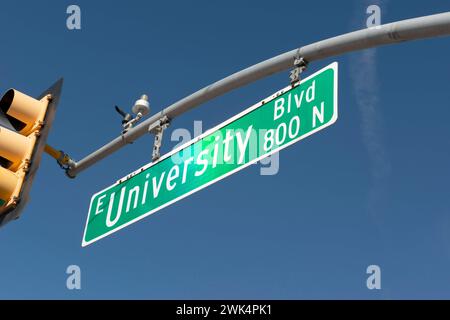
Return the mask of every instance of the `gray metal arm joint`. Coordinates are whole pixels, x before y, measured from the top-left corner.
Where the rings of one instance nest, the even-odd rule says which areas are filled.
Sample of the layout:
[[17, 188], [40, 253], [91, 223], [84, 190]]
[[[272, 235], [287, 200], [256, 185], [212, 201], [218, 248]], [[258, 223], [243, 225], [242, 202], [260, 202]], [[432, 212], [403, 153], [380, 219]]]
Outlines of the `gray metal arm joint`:
[[74, 178], [74, 176], [72, 176], [68, 173], [70, 169], [74, 168], [76, 164], [76, 163], [68, 154], [61, 150], [60, 151], [60, 157], [56, 160], [61, 169], [63, 169], [66, 173], [67, 176], [71, 178]]

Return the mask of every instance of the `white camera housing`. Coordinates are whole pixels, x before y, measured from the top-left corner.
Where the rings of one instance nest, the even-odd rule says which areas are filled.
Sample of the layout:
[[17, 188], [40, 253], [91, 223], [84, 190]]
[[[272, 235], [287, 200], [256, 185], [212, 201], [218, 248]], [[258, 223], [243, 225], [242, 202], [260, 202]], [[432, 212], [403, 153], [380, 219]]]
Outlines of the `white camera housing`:
[[142, 95], [140, 99], [136, 101], [133, 107], [132, 108], [132, 112], [137, 115], [137, 114], [141, 113], [141, 116], [143, 116], [147, 115], [150, 111], [150, 106], [147, 95]]

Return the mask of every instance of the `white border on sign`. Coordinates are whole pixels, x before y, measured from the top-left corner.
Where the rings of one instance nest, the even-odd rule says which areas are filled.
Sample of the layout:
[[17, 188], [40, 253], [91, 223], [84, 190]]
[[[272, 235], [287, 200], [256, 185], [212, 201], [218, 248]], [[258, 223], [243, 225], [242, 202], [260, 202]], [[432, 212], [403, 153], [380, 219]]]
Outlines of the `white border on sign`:
[[[91, 199], [87, 218], [82, 241], [82, 247], [87, 246], [105, 237], [162, 209], [188, 196], [245, 168], [250, 165], [283, 149], [335, 123], [338, 117], [338, 63], [334, 62], [329, 65], [310, 75], [294, 86], [290, 85], [282, 89], [229, 119], [206, 131], [199, 136], [187, 142], [163, 156], [156, 162], [150, 163], [136, 170], [130, 174], [120, 179], [114, 184], [94, 194]], [[92, 203], [96, 196], [119, 184], [124, 182], [134, 176], [164, 160], [171, 156], [177, 152], [200, 140], [206, 136], [218, 130], [232, 122], [240, 118], [273, 99], [306, 81], [329, 69], [334, 69], [334, 106], [333, 115], [329, 122], [291, 141], [286, 144], [259, 157], [231, 171], [172, 200], [112, 230], [100, 236], [88, 241], [85, 241], [86, 232], [87, 230]]]

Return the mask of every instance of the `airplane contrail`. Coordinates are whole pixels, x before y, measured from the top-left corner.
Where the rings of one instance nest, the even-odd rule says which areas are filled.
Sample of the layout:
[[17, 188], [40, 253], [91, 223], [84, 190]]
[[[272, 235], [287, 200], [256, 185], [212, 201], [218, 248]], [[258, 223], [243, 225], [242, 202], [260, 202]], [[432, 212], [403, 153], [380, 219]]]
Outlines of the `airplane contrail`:
[[[379, 214], [380, 208], [385, 201], [386, 195], [387, 178], [389, 177], [391, 169], [390, 161], [384, 144], [382, 123], [383, 117], [382, 107], [379, 100], [379, 89], [377, 71], [377, 49], [368, 49], [351, 55], [350, 74], [354, 90], [355, 99], [361, 116], [361, 127], [363, 142], [367, 151], [370, 163], [371, 185], [369, 193], [368, 206], [368, 211], [372, 218], [376, 218]], [[368, 1], [367, 6], [371, 4], [377, 4], [383, 9], [387, 6], [385, 1], [381, 7], [381, 1]]]

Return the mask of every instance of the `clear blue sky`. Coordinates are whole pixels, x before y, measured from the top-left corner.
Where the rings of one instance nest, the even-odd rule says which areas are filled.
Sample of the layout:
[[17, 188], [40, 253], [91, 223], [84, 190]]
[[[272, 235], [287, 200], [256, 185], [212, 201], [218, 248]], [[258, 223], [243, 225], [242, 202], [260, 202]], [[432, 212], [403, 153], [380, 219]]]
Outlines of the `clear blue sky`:
[[[339, 61], [339, 119], [334, 125], [280, 152], [280, 172], [273, 176], [261, 176], [257, 165], [246, 169], [88, 247], [81, 249], [81, 240], [91, 195], [150, 161], [152, 138], [146, 136], [78, 176], [76, 180], [68, 180], [52, 159], [45, 156], [22, 218], [0, 229], [0, 298], [114, 298], [185, 299], [248, 298], [281, 299], [326, 298], [450, 298], [450, 126], [449, 37], [402, 44], [311, 63], [308, 74], [334, 61]], [[79, 159], [118, 135], [121, 126], [113, 104], [129, 107], [140, 94], [149, 93], [153, 110], [158, 110], [214, 81], [250, 65], [305, 44], [365, 27], [367, 5], [378, 2], [382, 10], [382, 23], [450, 10], [450, 2], [442, 1], [277, 1], [179, 1], [173, 2], [126, 1], [75, 1], [82, 9], [82, 31], [69, 31], [66, 27], [68, 1], [9, 1], [2, 3], [0, 13], [1, 56], [0, 63], [0, 92], [13, 87], [35, 96], [62, 75], [65, 79], [63, 94], [49, 142]], [[289, 84], [287, 71], [218, 98], [175, 120], [171, 128], [193, 128], [193, 120], [202, 120], [206, 130]], [[82, 270], [82, 291], [66, 290], [66, 267], [77, 263]], [[382, 291], [366, 289], [366, 268], [375, 263], [382, 269]], [[164, 152], [176, 144], [165, 139]]]

